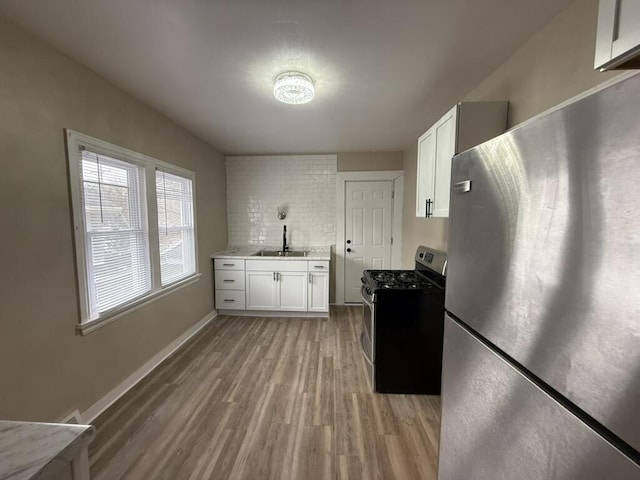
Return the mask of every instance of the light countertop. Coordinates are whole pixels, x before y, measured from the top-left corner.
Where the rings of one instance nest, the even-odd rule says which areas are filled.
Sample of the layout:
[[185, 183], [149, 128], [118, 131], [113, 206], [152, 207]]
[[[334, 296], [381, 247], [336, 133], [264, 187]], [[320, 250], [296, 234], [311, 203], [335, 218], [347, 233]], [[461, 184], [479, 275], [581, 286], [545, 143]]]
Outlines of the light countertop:
[[306, 256], [293, 256], [289, 257], [271, 256], [260, 256], [255, 254], [262, 250], [278, 250], [278, 248], [264, 247], [235, 247], [212, 254], [210, 258], [227, 259], [277, 260], [282, 261], [300, 260], [323, 261], [329, 261], [331, 256], [330, 247], [309, 247], [293, 249], [293, 251], [302, 250], [309, 252]]
[[88, 425], [81, 425], [4, 421], [0, 421], [0, 479], [25, 480], [34, 478], [46, 468], [56, 467], [55, 463], [68, 463], [78, 454], [79, 450], [92, 441], [95, 436], [95, 427]]

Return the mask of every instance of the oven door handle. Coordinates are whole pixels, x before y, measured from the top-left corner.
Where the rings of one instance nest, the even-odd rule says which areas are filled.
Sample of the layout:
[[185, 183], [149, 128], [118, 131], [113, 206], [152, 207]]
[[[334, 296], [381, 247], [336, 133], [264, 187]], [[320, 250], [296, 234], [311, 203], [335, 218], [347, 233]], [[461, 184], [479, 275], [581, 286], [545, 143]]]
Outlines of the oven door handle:
[[360, 338], [360, 344], [363, 355], [366, 361], [372, 366], [374, 365], [372, 361], [367, 354], [366, 348], [365, 345], [365, 332], [364, 329], [361, 333]]
[[365, 291], [366, 286], [362, 286], [361, 289], [361, 296], [364, 304], [366, 304], [369, 308], [373, 310], [373, 304], [367, 300], [368, 296]]

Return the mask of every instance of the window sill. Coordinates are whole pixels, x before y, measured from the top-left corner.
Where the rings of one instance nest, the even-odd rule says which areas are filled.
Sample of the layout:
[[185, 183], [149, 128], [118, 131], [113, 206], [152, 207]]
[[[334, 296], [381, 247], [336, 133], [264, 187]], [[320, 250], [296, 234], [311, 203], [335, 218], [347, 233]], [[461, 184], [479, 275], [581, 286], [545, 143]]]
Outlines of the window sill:
[[122, 308], [110, 313], [106, 316], [94, 320], [81, 323], [76, 325], [76, 331], [82, 335], [86, 335], [95, 331], [102, 327], [119, 319], [149, 304], [174, 292], [192, 284], [200, 280], [202, 273], [196, 273], [196, 274], [177, 282], [159, 291], [149, 294]]

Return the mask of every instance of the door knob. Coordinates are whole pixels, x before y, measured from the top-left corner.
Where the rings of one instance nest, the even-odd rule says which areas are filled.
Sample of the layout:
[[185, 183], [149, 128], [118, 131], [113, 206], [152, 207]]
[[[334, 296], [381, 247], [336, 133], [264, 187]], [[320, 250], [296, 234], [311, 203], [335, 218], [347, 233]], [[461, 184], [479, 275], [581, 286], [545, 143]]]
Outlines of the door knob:
[[351, 244], [351, 240], [347, 240], [346, 242], [347, 244]]
[[351, 248], [347, 248], [346, 250], [349, 254], [351, 252]]

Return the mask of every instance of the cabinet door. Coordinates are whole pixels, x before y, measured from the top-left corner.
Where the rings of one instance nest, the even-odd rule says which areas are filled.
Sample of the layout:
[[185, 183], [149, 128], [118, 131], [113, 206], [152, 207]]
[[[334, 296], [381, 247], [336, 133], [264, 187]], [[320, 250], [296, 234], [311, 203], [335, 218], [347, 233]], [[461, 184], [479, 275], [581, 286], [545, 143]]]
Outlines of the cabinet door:
[[275, 276], [274, 272], [254, 271], [247, 271], [245, 284], [246, 290], [246, 309], [251, 310], [275, 310], [277, 305], [276, 288], [278, 284], [275, 280]]
[[434, 191], [436, 152], [436, 143], [435, 128], [432, 128], [420, 137], [418, 141], [417, 170], [416, 199], [416, 217], [426, 217], [426, 201], [430, 198], [433, 202], [434, 196]]
[[277, 276], [278, 292], [278, 298], [279, 300], [277, 309], [284, 311], [307, 311], [307, 272], [278, 272]]
[[434, 201], [432, 212], [434, 217], [449, 217], [449, 203], [451, 176], [451, 169], [452, 159], [456, 152], [457, 111], [457, 107], [449, 111], [436, 126], [435, 136], [436, 140], [434, 193], [433, 195]]
[[309, 272], [308, 297], [308, 311], [313, 312], [328, 312], [328, 302], [329, 294], [328, 290], [329, 282], [329, 276], [328, 272], [315, 273]]
[[[636, 0], [600, 0], [599, 7], [596, 46], [594, 68], [599, 68], [604, 70], [614, 68], [640, 54], [640, 3]], [[635, 61], [629, 68], [637, 68], [639, 62]]]

